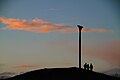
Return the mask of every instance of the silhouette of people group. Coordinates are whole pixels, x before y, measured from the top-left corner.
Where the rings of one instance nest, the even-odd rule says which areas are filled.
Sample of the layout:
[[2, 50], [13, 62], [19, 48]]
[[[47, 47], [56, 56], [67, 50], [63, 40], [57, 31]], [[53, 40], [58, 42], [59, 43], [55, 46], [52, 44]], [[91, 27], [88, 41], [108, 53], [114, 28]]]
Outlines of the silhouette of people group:
[[87, 70], [93, 71], [93, 64], [91, 62], [90, 64], [86, 63], [84, 65], [84, 69]]

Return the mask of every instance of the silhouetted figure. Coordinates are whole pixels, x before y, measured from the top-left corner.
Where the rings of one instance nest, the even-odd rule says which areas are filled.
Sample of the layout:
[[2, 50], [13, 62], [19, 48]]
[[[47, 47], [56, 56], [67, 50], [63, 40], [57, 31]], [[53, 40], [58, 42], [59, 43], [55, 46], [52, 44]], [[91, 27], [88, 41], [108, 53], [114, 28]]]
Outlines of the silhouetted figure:
[[90, 64], [90, 70], [93, 71], [93, 66], [94, 65]]
[[84, 64], [84, 69], [87, 70], [87, 63]]
[[86, 65], [86, 70], [89, 70], [89, 64]]

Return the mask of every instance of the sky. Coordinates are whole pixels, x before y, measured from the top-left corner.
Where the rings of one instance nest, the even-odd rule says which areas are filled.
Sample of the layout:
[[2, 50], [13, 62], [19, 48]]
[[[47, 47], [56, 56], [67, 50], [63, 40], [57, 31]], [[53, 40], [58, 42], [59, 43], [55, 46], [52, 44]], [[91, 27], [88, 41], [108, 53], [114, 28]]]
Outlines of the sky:
[[62, 0], [0, 0], [0, 72], [23, 72], [31, 70], [44, 68], [67, 67], [74, 67], [72, 66], [78, 67], [79, 63], [78, 38], [78, 30], [77, 25], [79, 24], [85, 27], [82, 30], [82, 66], [85, 62], [89, 63], [92, 63], [94, 66], [94, 70], [99, 72], [115, 68], [119, 68], [120, 66], [120, 35], [120, 14], [119, 1], [117, 0]]

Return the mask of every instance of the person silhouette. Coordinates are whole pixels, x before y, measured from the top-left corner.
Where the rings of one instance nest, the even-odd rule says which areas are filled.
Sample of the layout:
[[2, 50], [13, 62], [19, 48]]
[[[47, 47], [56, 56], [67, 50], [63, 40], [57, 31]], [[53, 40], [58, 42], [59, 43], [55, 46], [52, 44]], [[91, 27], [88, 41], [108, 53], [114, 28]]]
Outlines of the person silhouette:
[[84, 64], [84, 69], [87, 70], [87, 63]]
[[89, 70], [89, 64], [86, 65], [86, 70]]
[[91, 62], [90, 67], [90, 71], [93, 71], [93, 64]]

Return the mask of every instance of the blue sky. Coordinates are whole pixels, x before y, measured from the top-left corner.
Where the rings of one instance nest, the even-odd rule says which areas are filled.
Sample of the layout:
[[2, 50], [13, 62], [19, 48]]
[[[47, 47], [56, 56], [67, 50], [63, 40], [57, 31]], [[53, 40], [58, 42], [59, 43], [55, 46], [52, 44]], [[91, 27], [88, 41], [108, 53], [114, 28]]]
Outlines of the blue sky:
[[[119, 7], [118, 5], [119, 3], [112, 0], [58, 0], [5, 0], [1, 0], [0, 6], [1, 5], [0, 17], [8, 19], [11, 18], [29, 21], [29, 22], [35, 19], [39, 19], [47, 22], [52, 24], [56, 24], [68, 26], [72, 26], [75, 30], [77, 24], [80, 24], [86, 27], [92, 29], [90, 28], [98, 29], [102, 28], [106, 30], [112, 30], [112, 32], [83, 32], [82, 35], [82, 65], [84, 62], [93, 63], [95, 67], [96, 72], [97, 71], [101, 71], [113, 68], [119, 67], [119, 59], [118, 59], [120, 56], [118, 47], [120, 46], [120, 26]], [[37, 33], [28, 31], [20, 30], [0, 30], [0, 38], [1, 36], [0, 45], [0, 64], [4, 64], [5, 65], [1, 66], [1, 71], [13, 71], [17, 72], [30, 70], [31, 69], [49, 67], [59, 67], [78, 66], [78, 32], [63, 33], [56, 31], [45, 33]], [[0, 27], [3, 28], [9, 25], [10, 24], [4, 24], [1, 20]], [[112, 59], [116, 58], [116, 60]], [[103, 66], [100, 65], [105, 65]]]

